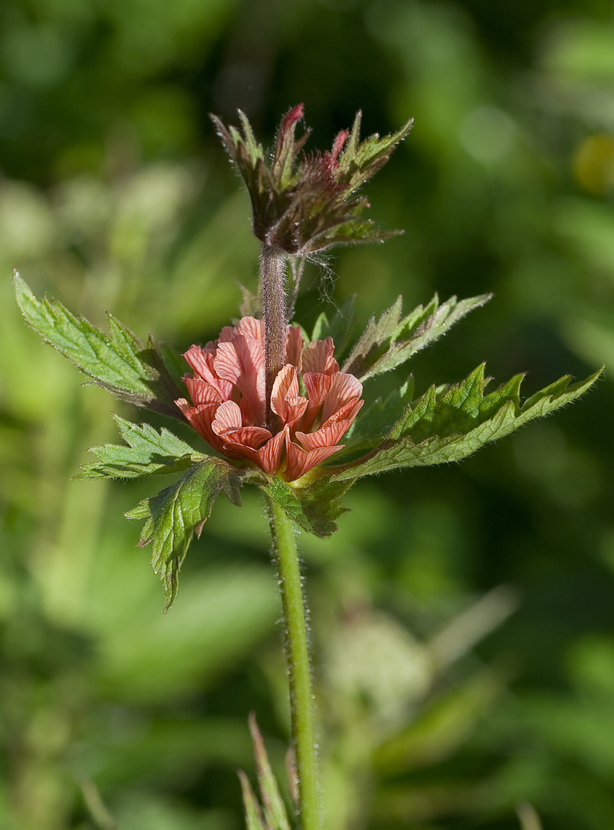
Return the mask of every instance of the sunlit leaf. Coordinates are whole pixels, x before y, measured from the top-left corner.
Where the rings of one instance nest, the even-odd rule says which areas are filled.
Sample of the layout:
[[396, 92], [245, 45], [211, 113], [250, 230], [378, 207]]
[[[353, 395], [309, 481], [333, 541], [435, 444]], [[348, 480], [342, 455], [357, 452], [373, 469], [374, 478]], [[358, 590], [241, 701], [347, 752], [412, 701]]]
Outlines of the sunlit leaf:
[[199, 537], [203, 526], [210, 514], [214, 502], [221, 491], [236, 505], [240, 505], [239, 491], [241, 483], [241, 472], [221, 459], [207, 458], [194, 465], [184, 473], [178, 481], [163, 490], [155, 496], [143, 500], [125, 515], [129, 518], [146, 520], [140, 538], [139, 547], [152, 543], [152, 565], [154, 572], [160, 574], [164, 590], [166, 602], [164, 610], [168, 610], [176, 598], [179, 572], [194, 533]]
[[45, 298], [39, 301], [19, 275], [15, 273], [14, 282], [18, 305], [28, 324], [46, 341], [66, 357], [97, 384], [108, 390], [121, 400], [178, 418], [183, 419], [174, 402], [182, 393], [173, 380], [151, 338], [144, 344], [127, 328], [111, 315], [107, 314], [110, 334], [106, 334], [91, 324], [83, 316], [75, 316], [56, 300]]
[[203, 457], [197, 453], [186, 443], [163, 427], [159, 432], [147, 424], [137, 425], [114, 415], [115, 420], [126, 445], [105, 444], [93, 447], [89, 450], [100, 458], [101, 462], [83, 466], [77, 477], [86, 479], [95, 478], [119, 478], [130, 479], [157, 473], [169, 473], [186, 469]]
[[[569, 386], [570, 378], [566, 376], [533, 395], [522, 404], [519, 396], [523, 375], [517, 375], [491, 393], [485, 395], [484, 365], [480, 365], [462, 382], [449, 387], [432, 387], [417, 401], [406, 405], [405, 410], [381, 443], [370, 452], [357, 460], [346, 464], [335, 476], [338, 481], [398, 468], [429, 465], [461, 460], [485, 444], [502, 438], [535, 418], [545, 416], [579, 397], [593, 385], [603, 370], [598, 371], [585, 380]], [[357, 453], [360, 448], [348, 446], [347, 454]], [[328, 467], [334, 473], [334, 464]]]
[[459, 301], [453, 296], [441, 305], [436, 294], [427, 306], [420, 305], [406, 317], [402, 318], [402, 297], [398, 297], [395, 303], [376, 320], [372, 316], [365, 331], [355, 345], [342, 370], [358, 377], [363, 380], [393, 369], [410, 358], [415, 353], [434, 342], [471, 311], [483, 305], [490, 299], [492, 295], [481, 295]]

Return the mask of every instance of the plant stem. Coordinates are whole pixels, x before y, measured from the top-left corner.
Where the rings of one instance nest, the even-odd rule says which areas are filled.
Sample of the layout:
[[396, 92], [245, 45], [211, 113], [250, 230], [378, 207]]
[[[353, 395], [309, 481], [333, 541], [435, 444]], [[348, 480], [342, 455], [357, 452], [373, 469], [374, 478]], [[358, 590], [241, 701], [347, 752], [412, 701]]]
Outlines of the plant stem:
[[296, 756], [301, 830], [319, 830], [320, 826], [318, 803], [318, 783], [316, 750], [314, 740], [314, 710], [309, 657], [306, 615], [295, 536], [292, 524], [283, 511], [271, 498], [266, 499], [274, 552], [277, 564], [285, 627], [286, 653], [289, 675], [291, 714], [291, 727]]
[[286, 308], [285, 285], [286, 255], [263, 244], [260, 260], [260, 291], [265, 332], [266, 410], [266, 425], [272, 432], [276, 432], [279, 426], [275, 415], [270, 409], [271, 394], [275, 379], [285, 363], [286, 327]]

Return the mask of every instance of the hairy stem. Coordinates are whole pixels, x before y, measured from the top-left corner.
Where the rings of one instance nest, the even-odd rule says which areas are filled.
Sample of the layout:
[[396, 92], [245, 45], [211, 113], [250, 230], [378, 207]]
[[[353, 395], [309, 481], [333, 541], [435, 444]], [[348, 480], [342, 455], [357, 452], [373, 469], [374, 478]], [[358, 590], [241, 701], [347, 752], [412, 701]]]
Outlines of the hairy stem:
[[280, 507], [272, 499], [266, 498], [274, 553], [276, 558], [285, 626], [286, 648], [289, 675], [292, 735], [295, 749], [299, 799], [299, 813], [301, 830], [319, 830], [317, 760], [314, 739], [314, 709], [309, 658], [306, 616], [294, 530], [291, 522]]
[[285, 364], [286, 318], [285, 278], [286, 264], [286, 255], [263, 244], [260, 260], [260, 291], [265, 332], [266, 407], [266, 426], [275, 433], [279, 426], [277, 419], [270, 407], [271, 394], [275, 378]]

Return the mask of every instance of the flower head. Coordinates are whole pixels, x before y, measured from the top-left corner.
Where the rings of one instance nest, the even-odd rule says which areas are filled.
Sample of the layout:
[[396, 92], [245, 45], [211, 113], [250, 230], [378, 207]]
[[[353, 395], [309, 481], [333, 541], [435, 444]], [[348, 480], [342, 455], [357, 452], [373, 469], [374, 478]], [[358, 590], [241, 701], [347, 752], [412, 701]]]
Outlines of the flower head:
[[283, 117], [278, 129], [275, 148], [270, 160], [261, 144], [257, 142], [247, 117], [240, 110], [241, 131], [233, 126], [227, 127], [215, 116], [211, 116], [221, 140], [244, 180], [252, 203], [254, 233], [261, 242], [275, 251], [295, 256], [304, 257], [339, 243], [379, 241], [399, 232], [379, 232], [370, 220], [361, 218], [363, 210], [369, 206], [367, 199], [357, 191], [388, 161], [395, 147], [408, 133], [412, 125], [411, 119], [398, 131], [382, 138], [377, 133], [360, 142], [361, 112], [357, 113], [352, 129], [338, 132], [329, 151], [304, 154], [303, 149], [310, 130], [296, 138], [296, 127], [303, 117], [303, 104], [298, 104]]
[[[235, 327], [225, 327], [217, 340], [202, 347], [193, 345], [184, 355], [193, 373], [184, 377], [191, 401], [181, 398], [175, 402], [194, 429], [217, 451], [231, 459], [249, 459], [268, 474], [281, 473], [286, 481], [295, 481], [344, 446], [338, 443], [350, 427], [362, 405], [362, 384], [355, 376], [340, 371], [334, 356], [333, 338], [313, 341], [305, 346], [300, 327], [288, 325], [286, 331], [285, 364], [274, 380], [270, 401], [266, 400], [264, 329], [262, 321], [244, 316]], [[276, 427], [271, 428], [271, 418], [267, 419], [268, 410], [274, 414]]]

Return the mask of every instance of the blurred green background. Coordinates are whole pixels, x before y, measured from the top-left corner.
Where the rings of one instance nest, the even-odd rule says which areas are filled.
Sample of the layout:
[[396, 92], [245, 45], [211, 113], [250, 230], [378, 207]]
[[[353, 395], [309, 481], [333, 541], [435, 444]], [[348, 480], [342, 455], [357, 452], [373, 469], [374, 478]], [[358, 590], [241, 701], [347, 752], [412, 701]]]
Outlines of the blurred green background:
[[[0, 10], [0, 286], [1, 742], [0, 829], [14, 830], [238, 830], [242, 824], [236, 768], [254, 773], [246, 719], [255, 710], [281, 776], [289, 719], [278, 607], [262, 507], [252, 492], [240, 512], [222, 499], [187, 559], [177, 605], [163, 618], [161, 591], [133, 525], [121, 517], [157, 483], [129, 484], [71, 481], [89, 446], [117, 438], [109, 412], [140, 418], [100, 389], [82, 386], [78, 372], [25, 328], [12, 298], [10, 272], [16, 267], [37, 293], [48, 292], [101, 326], [107, 309], [143, 337], [150, 331], [179, 349], [210, 338], [237, 313], [238, 280], [255, 289], [257, 246], [250, 236], [248, 201], [216, 140], [207, 112], [232, 120], [240, 106], [268, 144], [281, 113], [302, 100], [314, 134], [309, 147], [323, 147], [363, 109], [365, 134], [391, 132], [413, 115], [416, 127], [369, 189], [373, 217], [382, 227], [407, 229], [384, 247], [348, 247], [310, 271], [296, 317], [305, 323], [357, 291], [361, 323], [404, 293], [406, 309], [431, 298], [495, 291], [495, 299], [412, 364], [418, 388], [460, 379], [484, 359], [497, 382], [526, 370], [525, 395], [570, 371], [579, 380], [614, 355], [614, 6], [603, 0], [456, 0], [106, 0], [3, 0]], [[456, 465], [382, 476], [354, 488], [334, 540], [301, 539], [310, 604], [328, 822], [330, 830], [538, 830], [540, 815], [544, 830], [610, 830], [614, 825], [614, 561], [612, 384], [609, 376], [583, 401]]]

